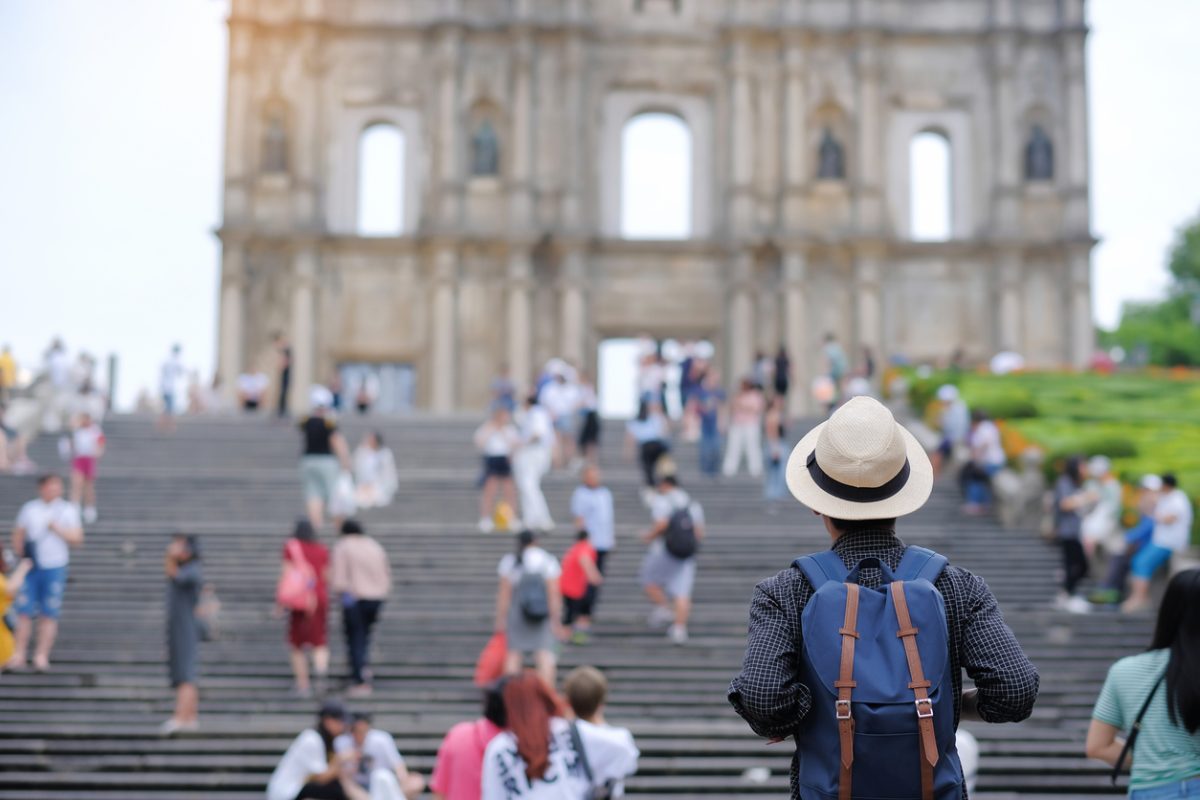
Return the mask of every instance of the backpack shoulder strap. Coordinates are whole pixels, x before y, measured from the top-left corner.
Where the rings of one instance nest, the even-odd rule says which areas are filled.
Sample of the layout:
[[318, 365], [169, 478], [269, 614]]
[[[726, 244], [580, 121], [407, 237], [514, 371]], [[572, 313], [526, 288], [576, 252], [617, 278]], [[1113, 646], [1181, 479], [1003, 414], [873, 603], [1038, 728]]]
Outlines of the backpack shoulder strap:
[[793, 563], [795, 567], [801, 570], [809, 581], [815, 591], [827, 582], [844, 582], [849, 572], [839, 555], [832, 550], [827, 550], [797, 558]]
[[945, 557], [931, 550], [916, 546], [908, 546], [895, 573], [896, 580], [903, 581], [911, 581], [921, 579], [934, 583], [949, 562]]

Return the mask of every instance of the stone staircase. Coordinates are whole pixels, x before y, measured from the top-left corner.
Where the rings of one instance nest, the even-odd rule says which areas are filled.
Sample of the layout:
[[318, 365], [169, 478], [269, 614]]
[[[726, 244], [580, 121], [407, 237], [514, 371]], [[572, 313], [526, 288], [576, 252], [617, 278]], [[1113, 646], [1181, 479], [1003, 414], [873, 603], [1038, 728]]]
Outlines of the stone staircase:
[[[0, 799], [259, 798], [280, 753], [313, 716], [314, 703], [290, 698], [283, 620], [271, 616], [281, 546], [303, 505], [295, 465], [299, 437], [289, 426], [261, 419], [182, 419], [175, 435], [158, 434], [148, 419], [119, 417], [108, 420], [109, 453], [100, 468], [101, 521], [89, 528], [86, 546], [75, 553], [53, 672], [0, 675]], [[725, 686], [741, 662], [749, 595], [756, 581], [786, 566], [795, 555], [828, 545], [813, 515], [790, 501], [772, 515], [759, 503], [759, 486], [747, 478], [718, 483], [703, 482], [694, 474], [695, 452], [686, 445], [677, 452], [683, 482], [705, 506], [710, 532], [701, 556], [690, 645], [677, 649], [643, 624], [646, 610], [636, 579], [642, 549], [635, 537], [646, 525], [635, 467], [623, 460], [618, 426], [609, 423], [601, 457], [617, 501], [618, 540], [591, 645], [564, 649], [563, 668], [589, 662], [605, 670], [613, 687], [609, 719], [632, 729], [644, 755], [627, 791], [639, 797], [786, 797], [790, 744], [770, 746], [754, 737], [724, 701]], [[469, 443], [474, 420], [426, 418], [366, 421], [349, 417], [343, 425], [353, 443], [369, 425], [381, 429], [397, 457], [401, 487], [393, 507], [361, 516], [391, 555], [397, 585], [377, 630], [375, 695], [352, 705], [372, 710], [378, 725], [393, 733], [411, 768], [429, 774], [440, 738], [454, 722], [478, 715], [478, 693], [471, 682], [474, 660], [490, 633], [496, 562], [511, 546], [510, 536], [479, 534], [475, 528], [477, 458]], [[1078, 618], [1050, 610], [1058, 552], [1029, 532], [1003, 531], [990, 520], [960, 520], [955, 495], [943, 486], [923, 511], [903, 523], [902, 537], [936, 549], [986, 578], [1042, 676], [1042, 694], [1032, 718], [1021, 725], [967, 725], [981, 741], [983, 757], [977, 797], [1096, 797], [1111, 793], [1103, 767], [1081, 757], [1091, 706], [1111, 660], [1145, 647], [1150, 621], [1100, 613]], [[173, 702], [165, 674], [162, 556], [169, 534], [180, 529], [203, 537], [206, 576], [217, 588], [223, 605], [220, 640], [202, 645], [201, 730], [169, 740], [156, 735]], [[572, 538], [565, 509], [574, 479], [557, 473], [546, 480], [546, 493], [561, 528], [543, 544], [560, 556]], [[11, 520], [35, 487], [28, 477], [0, 476], [0, 520]], [[39, 464], [60, 466], [51, 439], [42, 439], [32, 451]], [[335, 672], [344, 665], [339, 623], [330, 620]], [[749, 783], [741, 776], [752, 766], [771, 770], [766, 783]]]

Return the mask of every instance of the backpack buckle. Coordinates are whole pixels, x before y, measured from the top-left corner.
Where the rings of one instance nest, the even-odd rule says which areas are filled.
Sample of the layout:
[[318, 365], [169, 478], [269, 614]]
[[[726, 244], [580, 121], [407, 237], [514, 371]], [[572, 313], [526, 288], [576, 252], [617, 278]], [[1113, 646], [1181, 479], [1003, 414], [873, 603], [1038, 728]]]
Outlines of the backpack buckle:
[[837, 719], [842, 720], [851, 719], [851, 715], [850, 700], [839, 700], [841, 699], [835, 701], [835, 715]]
[[916, 708], [918, 718], [924, 719], [933, 717], [933, 706], [931, 698], [919, 698], [914, 701]]

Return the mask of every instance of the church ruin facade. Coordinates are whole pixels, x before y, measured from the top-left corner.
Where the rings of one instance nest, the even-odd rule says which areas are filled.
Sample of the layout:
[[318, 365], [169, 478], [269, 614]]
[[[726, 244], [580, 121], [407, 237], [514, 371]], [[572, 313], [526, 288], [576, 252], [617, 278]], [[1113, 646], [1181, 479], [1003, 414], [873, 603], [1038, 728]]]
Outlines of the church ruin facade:
[[[507, 362], [519, 382], [554, 355], [594, 370], [600, 341], [631, 336], [710, 339], [728, 381], [750, 371], [755, 352], [787, 347], [793, 360], [796, 411], [802, 410], [825, 332], [836, 334], [854, 361], [868, 347], [877, 359], [943, 360], [958, 348], [972, 361], [1011, 348], [1035, 366], [1083, 365], [1092, 349], [1084, 1], [1080, 0], [233, 0], [230, 18], [218, 367], [225, 386], [267, 362], [274, 332], [284, 331], [293, 347], [293, 407], [303, 407], [308, 386], [349, 365], [381, 370], [405, 386], [414, 406], [440, 411], [481, 408], [497, 366]], [[629, 194], [630, 142], [647, 115], [673, 120], [686, 154], [684, 179], [662, 191], [682, 193], [683, 221], [667, 235], [645, 235], [629, 224]], [[938, 224], [918, 220], [913, 152], [918, 140], [940, 149], [947, 168]]]

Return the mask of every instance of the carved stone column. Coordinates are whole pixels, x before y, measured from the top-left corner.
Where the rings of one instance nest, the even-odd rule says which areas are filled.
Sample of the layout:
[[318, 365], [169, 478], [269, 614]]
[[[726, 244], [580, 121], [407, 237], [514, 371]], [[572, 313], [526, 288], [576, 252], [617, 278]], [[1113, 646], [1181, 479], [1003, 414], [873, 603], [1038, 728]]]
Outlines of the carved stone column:
[[809, 136], [806, 126], [806, 107], [804, 65], [804, 52], [798, 39], [788, 41], [784, 56], [786, 73], [784, 99], [784, 156], [785, 176], [783, 218], [783, 229], [794, 232], [799, 230], [804, 226], [804, 208], [803, 187], [807, 179], [808, 151]]
[[731, 127], [730, 143], [731, 169], [730, 225], [736, 237], [748, 235], [753, 221], [753, 198], [754, 158], [755, 146], [753, 133], [755, 124], [750, 71], [746, 43], [737, 40], [732, 46]]
[[1018, 236], [1020, 222], [1018, 194], [1022, 179], [1020, 168], [1023, 134], [1017, 122], [1015, 76], [1016, 45], [1013, 33], [1005, 31], [996, 33], [992, 43], [994, 90], [993, 122], [994, 154], [992, 168], [995, 174], [996, 202], [994, 209], [996, 229], [1003, 237]]
[[531, 76], [533, 56], [533, 44], [528, 31], [524, 31], [519, 34], [512, 51], [513, 65], [513, 110], [510, 206], [510, 224], [516, 231], [527, 231], [532, 223], [531, 165], [533, 141]]
[[[882, 308], [880, 296], [881, 271], [879, 257], [873, 253], [860, 253], [855, 262], [855, 291], [857, 303], [857, 339], [859, 347], [866, 347], [870, 349], [877, 365], [886, 363], [882, 333]], [[856, 360], [851, 356], [852, 363]]]
[[430, 407], [435, 412], [446, 413], [455, 410], [455, 389], [457, 384], [456, 341], [457, 337], [456, 302], [455, 291], [457, 275], [457, 254], [451, 245], [442, 245], [436, 250], [433, 274], [433, 323], [431, 357], [431, 386]]
[[805, 290], [806, 270], [806, 257], [802, 251], [786, 251], [783, 256], [784, 316], [783, 324], [785, 345], [791, 360], [792, 372], [787, 412], [791, 417], [800, 416], [810, 412], [808, 388], [812, 379], [810, 345], [808, 341], [808, 322], [807, 299]]
[[1081, 28], [1063, 35], [1064, 92], [1066, 128], [1066, 165], [1065, 184], [1067, 192], [1067, 201], [1064, 221], [1067, 234], [1090, 236], [1089, 216], [1087, 102], [1085, 68], [1085, 31]]
[[1068, 355], [1071, 367], [1084, 368], [1090, 360], [1095, 346], [1094, 326], [1092, 316], [1090, 286], [1090, 260], [1089, 255], [1090, 245], [1082, 245], [1071, 249], [1068, 255], [1068, 298], [1070, 313], [1070, 351]]
[[732, 266], [729, 286], [728, 329], [727, 336], [729, 373], [726, 377], [726, 384], [731, 386], [751, 372], [753, 367], [754, 329], [754, 305], [753, 278], [754, 256], [748, 249], [736, 254]]
[[315, 290], [318, 274], [318, 257], [313, 245], [302, 245], [293, 256], [291, 334], [292, 360], [289, 407], [298, 413], [308, 410], [308, 393], [314, 381], [316, 349], [315, 312]]
[[586, 350], [587, 315], [584, 285], [586, 270], [586, 256], [582, 249], [572, 247], [564, 254], [561, 279], [560, 302], [561, 321], [560, 326], [560, 351], [563, 357], [581, 369], [588, 369]]
[[440, 181], [440, 225], [451, 228], [460, 223], [461, 216], [463, 181], [460, 171], [459, 139], [462, 126], [458, 111], [458, 94], [461, 36], [457, 28], [447, 27], [443, 32], [439, 45], [438, 82], [438, 134], [436, 140], [439, 146], [437, 167]]
[[253, 159], [249, 159], [248, 121], [250, 110], [252, 29], [247, 21], [232, 16], [229, 23], [229, 72], [227, 84], [224, 175], [225, 183], [223, 214], [225, 224], [235, 223], [249, 214], [247, 184]]
[[245, 276], [245, 251], [241, 244], [226, 242], [223, 248], [222, 259], [218, 370], [222, 386], [222, 396], [229, 400], [234, 397], [237, 379], [243, 368], [244, 306]]
[[864, 33], [859, 36], [857, 65], [859, 88], [859, 107], [857, 117], [857, 161], [859, 168], [857, 179], [857, 224], [859, 232], [879, 232], [883, 224], [883, 138], [881, 112], [881, 71], [878, 36], [873, 33]]
[[585, 117], [583, 112], [584, 54], [583, 41], [577, 29], [572, 28], [569, 32], [564, 48], [565, 73], [563, 77], [566, 109], [563, 118], [568, 126], [562, 133], [563, 141], [564, 192], [562, 215], [564, 228], [570, 232], [579, 231], [583, 226], [584, 184], [583, 167], [587, 150], [585, 134], [580, 126]]
[[507, 273], [508, 294], [507, 299], [507, 358], [510, 369], [510, 374], [519, 394], [530, 389], [530, 382], [532, 375], [532, 305], [531, 301], [532, 281], [532, 261], [529, 249], [519, 246], [510, 252]]
[[1021, 252], [1014, 250], [1001, 252], [998, 267], [998, 291], [999, 299], [997, 335], [998, 340], [993, 343], [993, 351], [1009, 350], [1024, 352], [1022, 317], [1022, 303], [1021, 280], [1023, 269], [1023, 262]]

